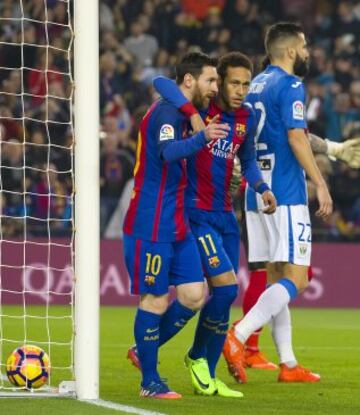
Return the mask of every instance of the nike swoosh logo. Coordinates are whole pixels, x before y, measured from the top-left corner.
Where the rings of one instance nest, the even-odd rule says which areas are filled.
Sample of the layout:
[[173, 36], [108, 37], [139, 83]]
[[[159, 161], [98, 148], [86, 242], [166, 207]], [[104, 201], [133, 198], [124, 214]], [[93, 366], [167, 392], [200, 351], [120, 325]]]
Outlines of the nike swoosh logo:
[[206, 384], [202, 382], [192, 368], [191, 369], [191, 370], [197, 381], [202, 389], [206, 389], [209, 388], [209, 384]]
[[146, 333], [153, 333], [159, 330], [157, 329], [159, 328], [154, 328], [156, 329], [148, 329], [147, 328]]
[[296, 82], [290, 86], [293, 88], [296, 88], [301, 85], [301, 82]]

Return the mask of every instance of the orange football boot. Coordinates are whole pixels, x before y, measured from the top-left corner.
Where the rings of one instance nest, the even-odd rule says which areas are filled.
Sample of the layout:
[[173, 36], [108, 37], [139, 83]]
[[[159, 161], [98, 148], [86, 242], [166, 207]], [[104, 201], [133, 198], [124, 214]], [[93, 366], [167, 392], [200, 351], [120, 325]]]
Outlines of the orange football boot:
[[268, 360], [268, 358], [262, 353], [259, 350], [255, 351], [247, 349], [245, 350], [244, 361], [244, 366], [250, 368], [264, 370], [276, 370], [278, 369], [278, 365]]
[[314, 373], [309, 370], [298, 365], [293, 368], [288, 367], [284, 364], [280, 364], [280, 372], [278, 378], [278, 382], [300, 382], [311, 383], [320, 381], [321, 378], [319, 374]]
[[238, 383], [247, 383], [247, 375], [244, 366], [244, 345], [236, 338], [234, 329], [233, 327], [228, 330], [223, 350], [223, 354], [227, 363], [229, 373], [231, 374]]

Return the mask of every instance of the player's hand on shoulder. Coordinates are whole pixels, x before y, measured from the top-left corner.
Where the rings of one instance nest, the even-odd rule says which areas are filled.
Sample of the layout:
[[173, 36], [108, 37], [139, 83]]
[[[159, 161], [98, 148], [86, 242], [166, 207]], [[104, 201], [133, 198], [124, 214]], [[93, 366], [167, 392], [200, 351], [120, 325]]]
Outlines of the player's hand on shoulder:
[[220, 116], [216, 115], [205, 128], [205, 137], [207, 141], [210, 141], [220, 139], [224, 139], [228, 136], [230, 129], [231, 129], [229, 125], [225, 123], [218, 123], [219, 117]]
[[277, 202], [275, 197], [272, 191], [268, 190], [261, 194], [263, 202], [265, 206], [262, 211], [266, 214], [271, 214], [275, 212], [277, 207]]

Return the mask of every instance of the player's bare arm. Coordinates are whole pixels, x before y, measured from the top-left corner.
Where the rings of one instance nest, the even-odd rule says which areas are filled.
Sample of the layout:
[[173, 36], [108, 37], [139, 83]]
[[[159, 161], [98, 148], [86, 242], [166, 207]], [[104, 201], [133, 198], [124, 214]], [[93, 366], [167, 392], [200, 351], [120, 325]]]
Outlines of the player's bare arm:
[[195, 113], [190, 117], [190, 121], [193, 132], [196, 133], [205, 129], [205, 124], [199, 113]]
[[353, 168], [360, 168], [360, 136], [340, 143], [332, 141], [328, 139], [323, 139], [315, 134], [309, 133], [308, 137], [310, 142], [311, 148], [315, 153], [320, 153], [327, 154], [328, 156], [344, 162]]
[[333, 208], [332, 200], [325, 181], [317, 165], [312, 152], [309, 141], [304, 130], [305, 129], [296, 128], [288, 131], [288, 135], [289, 143], [295, 156], [300, 164], [304, 169], [307, 175], [308, 175], [315, 185], [317, 190], [317, 196], [319, 203], [319, 208], [316, 215], [326, 220], [332, 212]]

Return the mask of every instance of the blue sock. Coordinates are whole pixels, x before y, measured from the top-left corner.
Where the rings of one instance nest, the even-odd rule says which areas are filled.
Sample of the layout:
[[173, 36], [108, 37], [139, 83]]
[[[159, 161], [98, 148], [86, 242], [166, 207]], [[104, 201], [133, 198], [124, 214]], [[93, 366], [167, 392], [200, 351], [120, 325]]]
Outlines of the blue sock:
[[211, 377], [215, 379], [215, 373], [216, 367], [221, 355], [225, 341], [229, 325], [230, 308], [228, 312], [224, 316], [222, 322], [218, 326], [213, 337], [207, 346], [207, 356], [208, 365]]
[[160, 382], [160, 377], [157, 371], [159, 340], [159, 325], [162, 316], [154, 313], [138, 309], [135, 319], [134, 330], [134, 334], [139, 358], [141, 365], [143, 379], [142, 382], [142, 386], [146, 386], [152, 381]]
[[229, 286], [213, 287], [211, 296], [200, 313], [198, 324], [196, 329], [194, 342], [189, 354], [190, 358], [196, 359], [207, 356], [207, 346], [215, 334], [216, 330], [229, 310], [233, 301], [234, 301], [237, 295], [238, 289], [238, 285], [227, 285]]
[[160, 333], [159, 346], [161, 346], [168, 341], [180, 331], [186, 324], [196, 313], [196, 312], [188, 308], [183, 305], [176, 299], [172, 303], [162, 317], [160, 324]]

